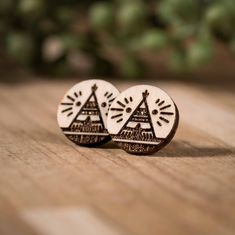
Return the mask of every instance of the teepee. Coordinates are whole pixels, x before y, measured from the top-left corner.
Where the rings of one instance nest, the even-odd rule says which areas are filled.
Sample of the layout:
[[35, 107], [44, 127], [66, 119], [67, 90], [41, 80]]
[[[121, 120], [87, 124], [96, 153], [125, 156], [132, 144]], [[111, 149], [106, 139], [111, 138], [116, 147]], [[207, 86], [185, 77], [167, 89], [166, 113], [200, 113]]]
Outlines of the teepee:
[[97, 87], [95, 83], [91, 88], [91, 93], [88, 98], [70, 124], [68, 128], [63, 128], [64, 133], [68, 136], [67, 137], [74, 141], [85, 142], [85, 138], [88, 139], [93, 139], [94, 142], [103, 137], [108, 135], [106, 128], [105, 128], [97, 100], [96, 94], [95, 93], [97, 89]]
[[120, 130], [118, 134], [113, 137], [115, 141], [124, 142], [134, 143], [151, 144], [159, 143], [159, 139], [157, 139], [154, 131], [152, 122], [148, 107], [147, 100], [146, 100], [149, 94], [147, 90], [146, 91], [142, 93], [142, 99], [136, 108], [123, 126]]

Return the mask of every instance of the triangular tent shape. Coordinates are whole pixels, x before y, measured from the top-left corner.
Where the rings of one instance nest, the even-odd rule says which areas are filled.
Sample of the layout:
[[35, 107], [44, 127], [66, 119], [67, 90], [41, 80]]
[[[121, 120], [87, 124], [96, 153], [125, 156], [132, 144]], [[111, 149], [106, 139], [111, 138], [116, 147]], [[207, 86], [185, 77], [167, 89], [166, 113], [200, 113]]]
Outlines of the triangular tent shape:
[[94, 84], [91, 89], [91, 93], [90, 95], [79, 111], [75, 117], [72, 121], [68, 128], [63, 128], [64, 133], [68, 136], [67, 137], [74, 141], [77, 141], [73, 139], [75, 138], [79, 138], [79, 142], [83, 142], [82, 140], [83, 138], [85, 143], [86, 142], [84, 138], [88, 138], [92, 139], [96, 138], [97, 140], [104, 137], [108, 135], [108, 133], [104, 125], [104, 124], [99, 107], [97, 100], [96, 94], [95, 93], [97, 89], [97, 88], [96, 84]]
[[143, 97], [141, 101], [119, 132], [118, 134], [113, 137], [116, 141], [133, 143], [148, 144], [156, 144], [160, 142], [159, 138], [156, 138], [155, 132], [154, 131], [150, 114], [146, 98], [149, 94], [147, 90], [146, 91], [142, 93]]

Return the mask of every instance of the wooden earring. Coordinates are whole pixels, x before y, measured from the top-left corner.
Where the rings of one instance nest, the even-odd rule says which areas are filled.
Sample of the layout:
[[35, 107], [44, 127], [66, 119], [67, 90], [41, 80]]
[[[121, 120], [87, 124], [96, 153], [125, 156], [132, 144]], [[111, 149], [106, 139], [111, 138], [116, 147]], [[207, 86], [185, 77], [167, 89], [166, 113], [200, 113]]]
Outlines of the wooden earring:
[[179, 120], [179, 115], [177, 107], [169, 95], [159, 88], [148, 85], [139, 85], [130, 88], [124, 91], [120, 94], [117, 97], [113, 102], [110, 108], [107, 120], [107, 127], [113, 141], [117, 143], [120, 148], [124, 149], [128, 153], [141, 155], [144, 154], [150, 154], [159, 150], [171, 141], [177, 129]]
[[110, 83], [102, 80], [95, 80], [89, 80], [83, 81], [75, 85], [67, 91], [58, 107], [57, 116], [58, 123], [63, 132], [68, 139], [75, 143], [79, 145], [86, 146], [96, 146], [105, 143], [111, 139], [107, 130], [107, 125], [106, 123], [107, 119], [108, 111], [113, 101], [120, 92]]

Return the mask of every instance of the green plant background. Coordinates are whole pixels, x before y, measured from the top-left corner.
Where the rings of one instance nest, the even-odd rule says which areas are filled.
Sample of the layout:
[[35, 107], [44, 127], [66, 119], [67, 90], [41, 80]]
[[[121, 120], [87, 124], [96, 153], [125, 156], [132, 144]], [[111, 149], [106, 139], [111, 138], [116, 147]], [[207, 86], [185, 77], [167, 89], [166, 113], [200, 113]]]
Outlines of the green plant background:
[[37, 73], [42, 73], [54, 75], [66, 75], [71, 73], [101, 75], [120, 75], [124, 77], [131, 78], [143, 76], [146, 72], [146, 61], [143, 60], [142, 55], [148, 53], [152, 55], [158, 55], [167, 54], [166, 66], [171, 70], [178, 72], [197, 70], [211, 62], [216, 49], [215, 44], [218, 41], [224, 44], [235, 55], [235, 0], [160, 0], [156, 1], [126, 0], [99, 1], [57, 0], [0, 0], [0, 48], [7, 60], [12, 60]]

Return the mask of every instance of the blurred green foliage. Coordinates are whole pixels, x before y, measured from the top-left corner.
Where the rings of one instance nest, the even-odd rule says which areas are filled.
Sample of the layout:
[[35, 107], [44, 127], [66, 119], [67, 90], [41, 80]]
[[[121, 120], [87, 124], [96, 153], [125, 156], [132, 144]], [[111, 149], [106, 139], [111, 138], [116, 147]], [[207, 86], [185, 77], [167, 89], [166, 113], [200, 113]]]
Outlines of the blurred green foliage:
[[144, 75], [145, 69], [144, 61], [141, 57], [141, 53], [167, 53], [169, 57], [168, 66], [172, 69], [178, 71], [188, 71], [200, 68], [212, 60], [215, 49], [214, 42], [219, 41], [225, 44], [235, 55], [235, 0], [157, 0], [153, 1], [135, 0], [85, 1], [71, 0], [0, 0], [0, 35], [1, 49], [8, 58], [14, 60], [35, 71], [58, 75], [74, 72], [85, 74], [105, 75], [120, 74], [125, 77], [138, 77]]

